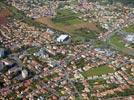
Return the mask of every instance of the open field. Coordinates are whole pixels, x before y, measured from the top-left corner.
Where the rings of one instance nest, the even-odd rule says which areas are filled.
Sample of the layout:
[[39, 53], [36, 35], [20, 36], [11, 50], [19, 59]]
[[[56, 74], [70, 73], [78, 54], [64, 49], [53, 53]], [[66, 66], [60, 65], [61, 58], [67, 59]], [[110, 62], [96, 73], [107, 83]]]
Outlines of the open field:
[[79, 14], [78, 13], [76, 14], [70, 10], [68, 9], [63, 9], [65, 10], [61, 9], [63, 10], [59, 10], [58, 9], [57, 14], [53, 19], [52, 17], [52, 21], [55, 23], [59, 23], [65, 25], [70, 25], [77, 24], [82, 22], [83, 21], [78, 18]]
[[134, 33], [134, 24], [132, 25], [125, 28], [124, 27], [124, 31], [128, 32], [132, 33], [130, 32]]
[[115, 35], [111, 37], [109, 41], [109, 44], [116, 49], [126, 54], [128, 54], [134, 56], [134, 49], [132, 48], [125, 47], [125, 43], [121, 37], [117, 35]]
[[115, 72], [113, 68], [107, 67], [109, 66], [103, 65], [105, 66], [101, 66], [94, 68], [89, 69], [89, 70], [82, 73], [83, 76], [86, 77], [94, 76], [106, 74]]
[[93, 23], [84, 22], [76, 24], [71, 25], [67, 25], [59, 23], [55, 23], [50, 19], [52, 18], [44, 17], [45, 18], [40, 18], [35, 21], [45, 24], [49, 27], [59, 30], [65, 32], [70, 33], [78, 29], [82, 28], [86, 28], [90, 30], [95, 30], [99, 31], [95, 24]]
[[115, 35], [111, 37], [110, 42], [111, 43], [117, 46], [117, 48], [122, 49], [126, 48], [125, 47], [125, 44], [123, 40], [121, 39], [122, 38], [117, 35]]

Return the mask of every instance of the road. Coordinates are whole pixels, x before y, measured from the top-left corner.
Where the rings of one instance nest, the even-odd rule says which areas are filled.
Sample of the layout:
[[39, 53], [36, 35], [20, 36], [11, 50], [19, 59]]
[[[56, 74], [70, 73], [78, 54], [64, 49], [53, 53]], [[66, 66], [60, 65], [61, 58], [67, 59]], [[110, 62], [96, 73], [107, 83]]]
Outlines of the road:
[[[72, 81], [69, 77], [69, 74], [64, 67], [65, 64], [66, 66], [69, 62], [70, 61], [74, 60], [73, 59], [73, 57], [71, 60], [71, 57], [68, 62], [68, 59], [69, 58], [64, 58], [59, 66], [65, 73], [66, 79], [67, 80], [68, 80], [70, 84], [71, 84], [75, 91], [75, 93], [77, 93], [80, 99], [81, 100], [82, 100], [82, 96], [81, 95], [75, 86]], [[89, 48], [88, 47], [88, 49], [89, 49]]]
[[69, 75], [63, 66], [61, 65], [62, 66], [58, 66], [65, 72], [66, 80], [68, 80], [72, 87], [74, 88], [76, 94], [77, 93], [79, 96], [80, 100], [82, 100], [82, 96], [81, 95], [78, 91], [69, 77]]

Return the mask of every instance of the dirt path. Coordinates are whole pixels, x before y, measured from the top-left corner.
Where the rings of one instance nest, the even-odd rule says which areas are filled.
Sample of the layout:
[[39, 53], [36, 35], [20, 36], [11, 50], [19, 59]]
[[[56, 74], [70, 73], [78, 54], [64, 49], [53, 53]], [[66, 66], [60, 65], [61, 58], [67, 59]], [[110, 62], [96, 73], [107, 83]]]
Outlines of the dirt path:
[[51, 27], [58, 30], [66, 32], [70, 32], [69, 33], [74, 31], [74, 30], [82, 28], [86, 28], [90, 30], [94, 30], [99, 31], [95, 24], [93, 23], [84, 22], [82, 23], [71, 25], [66, 25], [55, 23], [54, 24], [51, 20], [51, 18], [45, 17], [43, 18], [36, 19], [36, 21], [47, 25], [49, 27]]

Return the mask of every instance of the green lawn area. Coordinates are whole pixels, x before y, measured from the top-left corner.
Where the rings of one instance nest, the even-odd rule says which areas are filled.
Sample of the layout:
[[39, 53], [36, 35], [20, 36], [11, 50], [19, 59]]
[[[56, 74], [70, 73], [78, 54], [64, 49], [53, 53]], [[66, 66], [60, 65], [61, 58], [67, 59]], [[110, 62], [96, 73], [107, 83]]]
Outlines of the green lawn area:
[[[121, 53], [125, 54], [129, 55], [134, 56], [134, 49], [127, 47], [125, 47], [125, 43], [122, 38], [118, 35], [116, 35], [116, 34], [112, 36], [108, 42], [109, 42], [109, 46], [110, 45], [117, 50], [123, 52]], [[133, 46], [132, 45], [132, 47], [133, 47]]]
[[106, 74], [115, 72], [113, 68], [107, 67], [109, 66], [103, 65], [105, 66], [102, 66], [94, 68], [89, 69], [89, 70], [82, 73], [83, 76], [86, 77], [94, 76]]
[[118, 50], [126, 48], [125, 45], [125, 44], [121, 38], [121, 37], [117, 35], [113, 35], [115, 36], [112, 36], [110, 40], [110, 44], [114, 44], [112, 45], [116, 46], [116, 48], [120, 49]]
[[91, 39], [96, 39], [98, 35], [98, 32], [89, 30], [87, 29], [77, 29], [79, 30], [75, 30], [71, 35], [73, 39], [73, 41], [81, 42], [85, 42], [90, 40]]
[[125, 28], [124, 27], [124, 31], [129, 32], [134, 32], [134, 24], [129, 26]]
[[61, 9], [63, 10], [58, 10], [57, 13], [56, 17], [51, 20], [55, 23], [59, 23], [65, 25], [69, 25], [76, 24], [82, 22], [78, 17], [79, 14], [75, 14], [75, 13], [68, 9]]

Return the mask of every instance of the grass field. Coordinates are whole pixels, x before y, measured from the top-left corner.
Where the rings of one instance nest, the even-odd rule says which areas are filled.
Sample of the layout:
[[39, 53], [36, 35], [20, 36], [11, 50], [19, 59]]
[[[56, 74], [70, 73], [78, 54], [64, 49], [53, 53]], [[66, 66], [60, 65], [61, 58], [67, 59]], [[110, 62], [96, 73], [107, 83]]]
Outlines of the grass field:
[[115, 72], [113, 68], [107, 67], [109, 66], [103, 65], [105, 66], [102, 66], [94, 68], [89, 69], [89, 70], [82, 73], [83, 76], [86, 77], [94, 76], [106, 74]]
[[122, 40], [120, 36], [116, 35], [115, 35], [111, 37], [110, 42], [111, 43], [117, 46], [118, 49], [124, 49], [125, 48], [125, 44], [123, 40]]
[[123, 40], [120, 36], [116, 35], [114, 35], [110, 38], [109, 43], [109, 44], [117, 50], [122, 52], [122, 53], [134, 56], [134, 49], [132, 48], [125, 47], [125, 41], [123, 41]]
[[132, 33], [130, 32], [133, 32], [134, 34], [134, 24], [132, 25], [125, 28], [124, 27], [124, 31]]

